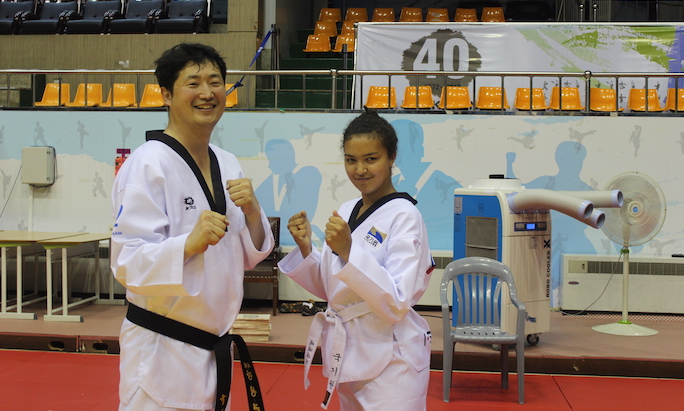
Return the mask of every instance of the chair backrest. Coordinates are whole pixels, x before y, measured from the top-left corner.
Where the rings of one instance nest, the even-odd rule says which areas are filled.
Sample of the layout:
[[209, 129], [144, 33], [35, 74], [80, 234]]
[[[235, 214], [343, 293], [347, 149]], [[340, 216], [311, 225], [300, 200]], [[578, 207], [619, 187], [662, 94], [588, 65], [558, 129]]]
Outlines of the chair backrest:
[[209, 12], [211, 19], [212, 24], [227, 24], [228, 4], [228, 0], [210, 0], [209, 7], [210, 7]]
[[476, 103], [476, 107], [480, 109], [502, 109], [502, 98], [504, 103], [503, 108], [510, 108], [508, 103], [505, 88], [502, 95], [502, 87], [483, 87], [485, 86], [479, 88], [478, 93], [478, 97]]
[[280, 233], [281, 217], [267, 217], [269, 221], [274, 238], [274, 246], [272, 251], [267, 259], [272, 259], [277, 262], [280, 256]]
[[[405, 90], [404, 97], [401, 107], [404, 108], [430, 108], [434, 107], [434, 101], [432, 93], [432, 86], [407, 86]], [[419, 92], [415, 92], [417, 88]]]
[[617, 94], [615, 89], [609, 88], [600, 88], [592, 87], [590, 90], [590, 111], [609, 112], [623, 110], [617, 108]]
[[372, 20], [370, 21], [377, 22], [392, 22], [396, 21], [395, 17], [394, 8], [375, 8], [373, 14]]
[[318, 20], [321, 21], [330, 21], [337, 22], [341, 21], [341, 12], [340, 8], [321, 8]]
[[168, 17], [173, 19], [174, 18], [188, 18], [193, 16], [199, 10], [204, 10], [204, 16], [208, 15], [207, 14], [207, 4], [206, 0], [178, 0], [172, 1], [168, 4]]
[[337, 30], [337, 23], [333, 21], [329, 20], [325, 20], [321, 21], [320, 20], [315, 23], [314, 31], [313, 35], [334, 37], [338, 35]]
[[481, 22], [505, 22], [504, 12], [502, 7], [483, 7], [482, 11], [482, 15]]
[[102, 83], [86, 83], [80, 83], [77, 88], [74, 100], [65, 104], [68, 107], [85, 107], [98, 106], [102, 104]]
[[2, 1], [0, 4], [0, 20], [10, 21], [14, 20], [14, 16], [19, 12], [34, 12], [34, 3], [30, 1], [12, 2], [6, 1]]
[[144, 108], [162, 107], [165, 105], [161, 91], [161, 87], [157, 84], [151, 83], [145, 85], [139, 106], [139, 107]]
[[[562, 95], [559, 87], [555, 86], [552, 90], [552, 94], [549, 108], [556, 110], [582, 110], [584, 107], [581, 102], [579, 87], [562, 87]], [[562, 109], [561, 106], [561, 99], [562, 101]]]
[[305, 47], [304, 52], [327, 52], [331, 51], [330, 36], [312, 35], [308, 35], [307, 42]]
[[[628, 97], [628, 108], [633, 111], [662, 111], [665, 109], [660, 104], [659, 96], [656, 89], [648, 89], [648, 95], [642, 87], [638, 89], [630, 89]], [[648, 109], [646, 109], [646, 101], [648, 101]]]
[[40, 9], [39, 14], [39, 20], [58, 20], [62, 12], [69, 11], [78, 12], [78, 1], [69, 1], [67, 2], [48, 2], [44, 3]]
[[425, 22], [448, 22], [450, 21], [448, 9], [444, 8], [428, 8], [426, 15]]
[[368, 15], [367, 8], [355, 8], [349, 7], [347, 10], [345, 17], [345, 21], [349, 21], [356, 22], [360, 21], [363, 22], [368, 22]]
[[346, 43], [348, 52], [355, 52], [355, 38], [353, 32], [350, 34], [339, 35], [336, 40], [335, 46], [333, 50], [335, 52], [342, 52], [343, 47]]
[[[498, 261], [483, 257], [467, 257], [450, 262], [444, 271], [440, 288], [440, 299], [443, 310], [449, 307], [449, 292], [453, 296], [451, 324], [449, 318], [443, 318], [445, 328], [476, 325], [490, 328], [501, 331], [501, 309], [506, 300], [502, 300], [503, 284], [507, 287], [510, 300], [515, 304], [521, 304], [517, 297], [517, 293], [512, 273], [506, 265]], [[496, 334], [491, 336], [497, 338]]]
[[457, 22], [477, 22], [478, 18], [476, 9], [472, 8], [457, 8], [456, 11], [454, 21]]
[[[667, 93], [666, 104], [665, 109], [672, 111], [684, 111], [684, 89], [680, 88], [676, 90], [673, 88], [669, 88]], [[675, 93], [678, 96], [675, 99]]]
[[355, 22], [353, 21], [344, 21], [341, 26], [340, 35], [354, 35], [354, 26]]
[[103, 107], [132, 107], [137, 105], [135, 88], [135, 84], [131, 83], [114, 83], [110, 89], [108, 95], [107, 100], [100, 105]]
[[370, 86], [369, 89], [365, 105], [370, 108], [395, 108], [397, 103], [396, 102], [396, 97], [395, 88], [393, 87], [388, 91], [388, 87], [378, 86]]
[[421, 8], [413, 7], [402, 7], [399, 20], [401, 22], [423, 22], [423, 16]]
[[83, 20], [103, 20], [104, 15], [107, 11], [114, 10], [121, 12], [122, 10], [122, 3], [118, 0], [87, 0], [83, 5], [83, 12], [82, 14]]
[[[238, 104], [238, 88], [234, 88], [231, 93], [226, 96], [226, 107], [229, 108], [233, 107]], [[226, 84], [225, 86], [227, 91], [235, 84]]]
[[444, 109], [464, 109], [472, 107], [472, 103], [470, 96], [469, 88], [462, 86], [447, 86], [442, 88], [441, 96], [438, 107]]
[[165, 10], [165, 0], [129, 0], [127, 3], [126, 10], [125, 14], [126, 18], [147, 18], [150, 11], [153, 10]]
[[[47, 83], [41, 101], [35, 102], [35, 106], [54, 107], [62, 105], [66, 105], [70, 100], [70, 83]], [[61, 91], [61, 97], [60, 94], [60, 89]]]
[[516, 92], [516, 97], [514, 107], [520, 110], [530, 110], [530, 101], [531, 103], [531, 110], [544, 110], [548, 108], [543, 89], [539, 88], [533, 88], [531, 92], [529, 88], [518, 88]]

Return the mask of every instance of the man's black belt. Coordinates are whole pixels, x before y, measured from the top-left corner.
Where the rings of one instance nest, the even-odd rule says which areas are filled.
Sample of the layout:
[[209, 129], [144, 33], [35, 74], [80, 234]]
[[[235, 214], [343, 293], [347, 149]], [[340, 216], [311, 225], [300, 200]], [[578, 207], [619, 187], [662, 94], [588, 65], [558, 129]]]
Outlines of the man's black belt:
[[141, 308], [129, 302], [126, 317], [131, 322], [150, 330], [166, 336], [207, 350], [211, 350], [215, 352], [217, 367], [217, 383], [215, 411], [224, 411], [228, 404], [231, 383], [232, 369], [231, 346], [234, 342], [239, 354], [247, 391], [247, 398], [251, 411], [264, 411], [263, 401], [257, 377], [246, 345], [242, 337], [238, 335], [226, 334], [220, 337], [210, 333]]

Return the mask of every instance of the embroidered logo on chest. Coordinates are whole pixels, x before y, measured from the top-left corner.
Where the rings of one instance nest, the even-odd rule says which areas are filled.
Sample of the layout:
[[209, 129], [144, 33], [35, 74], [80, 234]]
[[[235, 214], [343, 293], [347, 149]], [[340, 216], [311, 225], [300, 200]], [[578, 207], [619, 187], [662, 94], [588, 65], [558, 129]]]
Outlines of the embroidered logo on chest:
[[194, 204], [194, 199], [191, 197], [186, 197], [184, 200], [185, 209], [187, 210], [196, 209], [196, 207]]
[[373, 226], [365, 236], [363, 241], [365, 241], [376, 249], [379, 249], [386, 238], [387, 234], [380, 231]]

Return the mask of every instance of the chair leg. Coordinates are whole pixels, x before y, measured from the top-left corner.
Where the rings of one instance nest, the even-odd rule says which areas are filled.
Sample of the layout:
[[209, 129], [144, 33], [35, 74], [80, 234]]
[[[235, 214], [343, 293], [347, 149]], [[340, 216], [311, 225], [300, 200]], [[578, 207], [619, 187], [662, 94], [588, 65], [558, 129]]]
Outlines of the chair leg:
[[279, 301], [278, 281], [277, 278], [276, 279], [273, 283], [273, 294], [272, 296], [273, 304], [272, 308], [273, 316], [277, 316], [277, 309]]
[[524, 360], [524, 343], [522, 344], [517, 344], [516, 349], [517, 368], [518, 382], [517, 380], [518, 388], [519, 404], [524, 404], [524, 367], [525, 369]]
[[455, 343], [447, 343], [446, 340], [443, 349], [443, 401], [448, 403], [450, 399], [451, 384], [452, 376], [452, 362]]
[[501, 384], [503, 389], [508, 389], [508, 379], [509, 369], [508, 360], [509, 344], [501, 344], [500, 349], [501, 371]]

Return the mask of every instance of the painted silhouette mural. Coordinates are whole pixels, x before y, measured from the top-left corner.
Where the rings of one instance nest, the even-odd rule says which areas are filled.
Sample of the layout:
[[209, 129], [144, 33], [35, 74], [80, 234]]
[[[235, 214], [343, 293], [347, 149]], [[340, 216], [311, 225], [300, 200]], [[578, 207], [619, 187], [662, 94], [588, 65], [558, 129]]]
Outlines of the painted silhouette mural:
[[[256, 189], [255, 193], [262, 207], [267, 215], [281, 217], [281, 243], [287, 245], [293, 245], [294, 241], [287, 229], [287, 221], [293, 215], [303, 210], [307, 212], [308, 217], [312, 222], [317, 209], [319, 193], [322, 180], [320, 171], [312, 166], [299, 166], [295, 160], [295, 151], [290, 141], [283, 139], [272, 139], [265, 144], [265, 153], [268, 160], [271, 173]], [[312, 226], [314, 238], [322, 242], [324, 235], [318, 226]]]
[[440, 250], [453, 250], [453, 194], [455, 189], [462, 187], [458, 181], [440, 170], [431, 162], [424, 161], [424, 133], [421, 125], [411, 120], [401, 119], [391, 122], [397, 133], [399, 143], [394, 173], [392, 180], [397, 191], [407, 193], [414, 197], [418, 202], [417, 206], [424, 218], [428, 231], [430, 248]]

